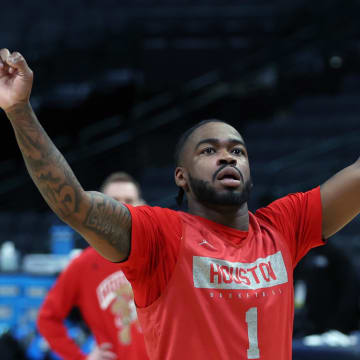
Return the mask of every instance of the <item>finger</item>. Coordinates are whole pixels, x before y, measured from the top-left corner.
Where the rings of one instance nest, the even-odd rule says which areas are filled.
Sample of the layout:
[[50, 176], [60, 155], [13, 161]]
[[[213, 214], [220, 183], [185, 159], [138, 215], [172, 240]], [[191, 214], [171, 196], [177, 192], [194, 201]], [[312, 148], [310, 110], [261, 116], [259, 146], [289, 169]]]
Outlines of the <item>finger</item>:
[[23, 73], [26, 73], [30, 71], [25, 59], [19, 52], [13, 52], [7, 59], [7, 61], [6, 61], [8, 65]]
[[112, 348], [112, 344], [110, 343], [101, 343], [103, 344], [99, 345], [99, 348], [103, 350], [107, 350]]
[[10, 51], [8, 49], [4, 48], [0, 50], [0, 58], [3, 63], [6, 63], [6, 61], [10, 55]]
[[8, 49], [3, 48], [3, 49], [0, 50], [0, 70], [2, 70], [7, 71], [8, 67], [7, 63], [6, 62], [7, 59], [10, 55], [10, 53]]

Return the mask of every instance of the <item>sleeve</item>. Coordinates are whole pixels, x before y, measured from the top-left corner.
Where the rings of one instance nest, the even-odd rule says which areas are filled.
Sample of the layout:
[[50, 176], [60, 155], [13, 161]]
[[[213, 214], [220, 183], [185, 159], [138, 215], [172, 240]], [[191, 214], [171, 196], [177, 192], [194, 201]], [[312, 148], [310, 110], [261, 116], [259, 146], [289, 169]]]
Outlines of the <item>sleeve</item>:
[[78, 290], [79, 279], [81, 276], [81, 271], [82, 267], [80, 261], [81, 254], [78, 258], [73, 259], [70, 263], [60, 275], [53, 286], [48, 293], [39, 311], [37, 322], [37, 326], [39, 331], [49, 344], [51, 349], [59, 355], [65, 360], [85, 360], [86, 356], [68, 334], [64, 321], [68, 315], [73, 306], [77, 305]]
[[132, 220], [131, 250], [128, 260], [122, 263], [121, 267], [127, 278], [130, 282], [133, 289], [135, 302], [138, 307], [145, 307], [149, 305], [158, 298], [167, 285], [177, 261], [180, 243], [182, 228], [180, 217], [176, 211], [157, 207], [144, 206], [134, 207], [127, 205], [131, 214]]
[[324, 241], [322, 237], [322, 208], [320, 190], [319, 186], [307, 192], [294, 193], [277, 200], [266, 207], [258, 210], [256, 214], [284, 235], [292, 257], [294, 267], [307, 252], [312, 248], [318, 246], [323, 245]]

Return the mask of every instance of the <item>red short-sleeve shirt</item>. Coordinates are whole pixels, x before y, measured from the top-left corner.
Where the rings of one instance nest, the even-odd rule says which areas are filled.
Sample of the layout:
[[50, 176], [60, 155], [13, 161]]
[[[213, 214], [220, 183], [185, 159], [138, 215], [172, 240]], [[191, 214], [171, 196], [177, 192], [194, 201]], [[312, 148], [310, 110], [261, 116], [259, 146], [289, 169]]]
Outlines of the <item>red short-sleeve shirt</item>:
[[[133, 288], [136, 303], [138, 307], [146, 307], [155, 301], [162, 293], [169, 281], [177, 261], [182, 234], [182, 224], [180, 212], [162, 208], [146, 206], [136, 207], [128, 206], [132, 217], [132, 229], [131, 252], [128, 260], [122, 263], [122, 268]], [[291, 194], [275, 201], [269, 205], [256, 211], [254, 215], [260, 221], [282, 233], [287, 240], [288, 245], [294, 267], [303, 256], [313, 247], [322, 245], [322, 214], [320, 194], [320, 186], [308, 192]], [[229, 241], [238, 241], [240, 232], [236, 230], [197, 216], [194, 216], [207, 227], [226, 234]], [[245, 237], [247, 232], [243, 232]]]

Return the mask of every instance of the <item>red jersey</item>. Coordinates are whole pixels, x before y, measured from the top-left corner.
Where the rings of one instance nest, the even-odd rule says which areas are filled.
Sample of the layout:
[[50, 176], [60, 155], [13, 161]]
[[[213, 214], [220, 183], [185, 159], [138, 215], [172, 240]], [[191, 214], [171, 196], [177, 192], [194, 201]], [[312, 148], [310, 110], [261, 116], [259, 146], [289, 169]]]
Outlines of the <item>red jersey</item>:
[[212, 359], [216, 360], [231, 359], [290, 360], [291, 356], [293, 317], [293, 268], [311, 247], [322, 245], [322, 227], [320, 190], [316, 188], [310, 192], [293, 194], [278, 200], [253, 214], [249, 212], [249, 231], [245, 232], [230, 228], [197, 216], [165, 209], [144, 207], [136, 208], [129, 207], [133, 220], [131, 254], [123, 269], [133, 286], [136, 301], [146, 305], [138, 308], [138, 315], [144, 331], [146, 344], [151, 359], [163, 360], [192, 359]]
[[111, 343], [113, 352], [117, 355], [117, 359], [138, 360], [147, 360], [144, 338], [137, 317], [131, 287], [123, 273], [119, 268], [119, 264], [115, 264], [105, 259], [92, 248], [86, 248], [78, 257], [74, 258], [60, 275], [45, 299], [40, 309], [37, 324], [40, 332], [50, 344], [51, 349], [66, 360], [78, 360], [86, 358], [78, 346], [68, 335], [64, 322], [71, 309], [75, 306], [79, 308], [85, 321], [91, 330], [98, 345], [105, 343]]

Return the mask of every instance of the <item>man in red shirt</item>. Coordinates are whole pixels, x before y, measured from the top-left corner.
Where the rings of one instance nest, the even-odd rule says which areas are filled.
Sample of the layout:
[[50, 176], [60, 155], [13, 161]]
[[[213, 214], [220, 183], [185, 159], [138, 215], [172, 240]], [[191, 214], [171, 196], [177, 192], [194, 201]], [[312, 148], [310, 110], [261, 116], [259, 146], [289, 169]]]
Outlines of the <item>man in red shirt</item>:
[[[74, 258], [59, 276], [54, 285], [47, 295], [39, 311], [37, 324], [40, 332], [48, 342], [53, 351], [66, 360], [75, 360], [79, 359], [94, 360], [120, 359], [135, 360], [147, 360], [144, 338], [138, 321], [131, 287], [118, 265], [107, 260], [97, 253], [94, 248], [90, 247]], [[139, 185], [130, 175], [119, 171], [107, 177], [100, 189], [102, 193], [118, 201], [135, 206], [145, 204], [141, 197]], [[97, 345], [90, 354], [85, 355], [68, 334], [64, 321], [73, 307], [78, 307], [85, 321], [95, 337]]]
[[29, 101], [33, 76], [24, 58], [18, 53], [2, 49], [0, 67], [0, 105], [5, 111], [12, 125], [29, 172], [45, 199], [58, 216], [74, 228], [102, 255], [113, 262], [123, 262], [122, 268], [132, 285], [149, 357], [157, 360], [198, 359], [238, 359], [291, 360], [291, 350], [293, 315], [293, 292], [292, 283], [293, 269], [310, 248], [318, 245], [342, 228], [360, 212], [360, 160], [344, 169], [320, 186], [308, 192], [292, 194], [276, 201], [254, 214], [248, 211], [247, 200], [252, 185], [247, 150], [243, 139], [236, 129], [222, 121], [214, 120], [202, 122], [184, 134], [178, 145], [175, 182], [188, 201], [188, 213], [146, 206], [136, 207], [126, 206], [99, 193], [84, 191], [64, 159], [44, 131], [32, 110]]

